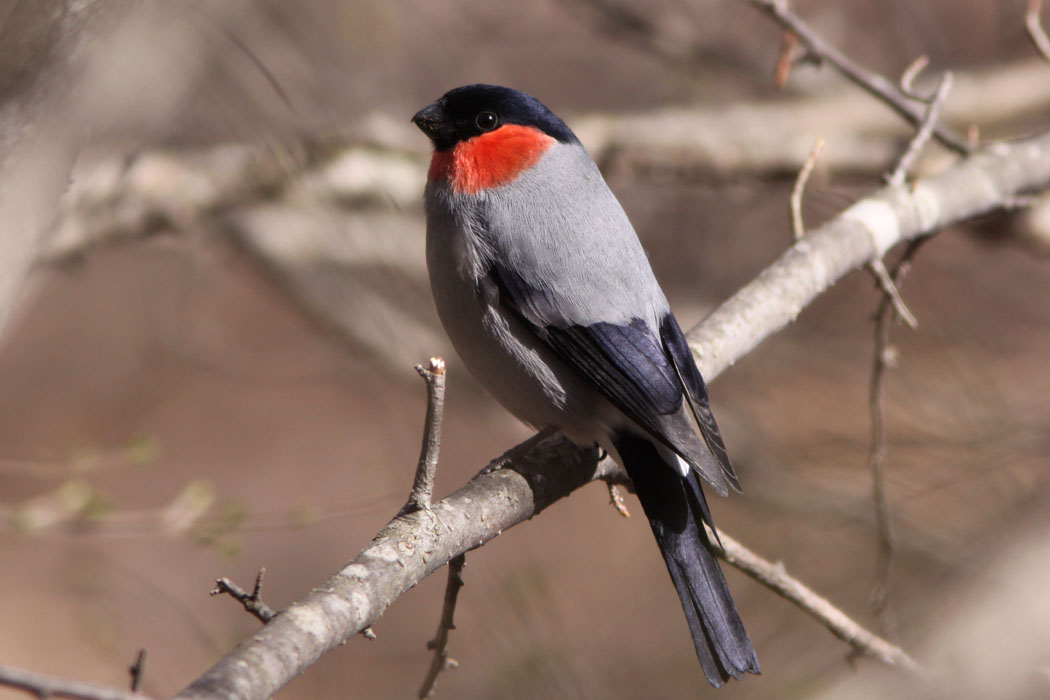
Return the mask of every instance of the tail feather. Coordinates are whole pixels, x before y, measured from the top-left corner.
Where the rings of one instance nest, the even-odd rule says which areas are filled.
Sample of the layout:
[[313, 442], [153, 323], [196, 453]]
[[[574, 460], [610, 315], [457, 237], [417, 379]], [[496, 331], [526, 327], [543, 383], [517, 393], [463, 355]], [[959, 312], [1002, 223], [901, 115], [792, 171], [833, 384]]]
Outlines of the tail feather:
[[702, 522], [713, 526], [697, 473], [692, 471], [685, 477], [662, 458], [657, 447], [647, 439], [623, 433], [613, 441], [648, 519], [682, 604], [699, 661], [708, 680], [714, 687], [719, 687], [731, 678], [740, 679], [745, 672], [760, 673], [759, 662], [730, 594], [727, 584], [712, 551], [712, 546]]

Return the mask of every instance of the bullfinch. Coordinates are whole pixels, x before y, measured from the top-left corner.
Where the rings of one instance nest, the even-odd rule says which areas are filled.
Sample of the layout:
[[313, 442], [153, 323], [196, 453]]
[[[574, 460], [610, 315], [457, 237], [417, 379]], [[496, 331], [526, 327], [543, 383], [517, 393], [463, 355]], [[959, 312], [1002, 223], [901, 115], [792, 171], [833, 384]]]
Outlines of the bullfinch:
[[583, 446], [598, 444], [623, 467], [632, 480], [682, 604], [700, 664], [709, 682], [717, 687], [745, 672], [761, 673], [757, 657], [734, 604], [703, 524], [713, 525], [700, 479], [722, 495], [740, 487], [709, 404], [707, 389], [630, 221], [583, 145], [565, 123], [536, 98], [511, 88], [477, 84], [454, 88], [411, 118], [435, 146], [425, 191], [427, 267], [438, 314], [459, 355], [475, 378], [515, 415], [536, 428], [553, 427]]

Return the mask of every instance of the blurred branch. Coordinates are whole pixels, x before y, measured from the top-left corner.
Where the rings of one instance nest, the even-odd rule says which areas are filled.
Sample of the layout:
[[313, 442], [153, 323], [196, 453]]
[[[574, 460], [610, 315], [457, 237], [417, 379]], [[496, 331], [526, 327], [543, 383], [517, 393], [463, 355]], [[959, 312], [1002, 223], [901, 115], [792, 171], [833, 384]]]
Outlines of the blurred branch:
[[22, 690], [39, 698], [67, 698], [75, 700], [150, 700], [149, 697], [133, 691], [124, 691], [108, 687], [82, 682], [63, 679], [4, 666], [0, 666], [0, 686]]
[[[64, 199], [56, 230], [42, 253], [42, 262], [63, 263], [111, 241], [164, 229], [174, 229], [198, 219], [250, 212], [268, 204], [270, 216], [308, 204], [417, 208], [427, 167], [422, 153], [405, 153], [404, 144], [419, 142], [411, 126], [378, 115], [362, 121], [346, 133], [316, 142], [232, 144], [194, 151], [147, 151], [128, 157], [86, 158]], [[571, 122], [597, 161], [615, 169], [689, 177], [732, 178], [747, 175], [782, 175], [795, 177], [819, 137], [828, 141], [819, 161], [826, 171], [873, 174], [888, 171], [899, 156], [897, 143], [907, 130], [900, 120], [870, 108], [870, 99], [850, 92], [772, 103], [746, 103], [714, 108], [665, 109], [630, 115], [584, 115]], [[994, 125], [1050, 110], [1050, 93], [1029, 88], [1045, 77], [1045, 62], [1035, 61], [985, 73], [956, 76], [952, 102], [941, 110], [946, 120]], [[267, 254], [248, 232], [241, 236], [257, 254]]]
[[145, 671], [145, 667], [147, 652], [146, 648], [142, 648], [137, 652], [135, 660], [128, 670], [130, 680], [129, 685], [130, 689], [133, 693], [137, 693], [140, 688]]
[[818, 159], [825, 142], [823, 139], [818, 139], [815, 143], [811, 152], [799, 172], [792, 190], [790, 201], [790, 210], [792, 226], [793, 240], [797, 241], [805, 235], [805, 228], [802, 215], [802, 200], [806, 184]]
[[1028, 11], [1027, 9], [1025, 20], [1026, 29], [1029, 37], [1035, 47], [1046, 60], [1050, 62], [1050, 41], [1042, 25], [1040, 17], [1042, 0], [1029, 0]]
[[565, 0], [565, 4], [571, 7], [581, 7], [591, 15], [599, 29], [615, 37], [628, 41], [649, 54], [671, 66], [690, 69], [705, 69], [710, 59], [710, 48], [703, 43], [696, 41], [692, 31], [667, 31], [668, 25], [680, 30], [681, 21], [659, 23], [651, 8], [641, 5], [637, 5], [644, 10], [638, 11], [627, 2], [611, 0]]
[[[890, 597], [893, 561], [896, 545], [891, 510], [885, 483], [885, 471], [886, 441], [882, 400], [884, 379], [887, 370], [896, 367], [896, 349], [890, 345], [889, 335], [892, 324], [901, 309], [907, 310], [900, 298], [898, 287], [908, 269], [908, 263], [925, 238], [912, 240], [890, 275], [880, 259], [876, 268], [883, 274], [876, 279], [885, 279], [888, 284], [882, 283], [883, 292], [875, 319], [875, 350], [869, 390], [869, 409], [871, 416], [871, 443], [868, 464], [872, 479], [872, 495], [878, 544], [875, 581], [871, 601], [873, 610], [879, 615], [884, 633], [892, 637], [896, 626]], [[877, 261], [872, 261], [871, 266], [875, 266]]]
[[[925, 112], [913, 138], [909, 141], [908, 145], [888, 179], [889, 184], [903, 185], [910, 169], [918, 157], [922, 149], [930, 139], [937, 127], [937, 123], [941, 109], [952, 84], [952, 75], [951, 71], [945, 71], [932, 98], [928, 102]], [[902, 80], [902, 86], [910, 85], [911, 77], [906, 73]], [[916, 62], [913, 67], [920, 64]]]
[[[607, 476], [614, 467], [608, 459], [596, 464], [594, 450], [581, 448], [558, 436], [546, 439], [528, 453], [515, 455], [503, 469], [482, 472], [464, 486], [426, 511], [399, 514], [347, 565], [319, 587], [280, 612], [270, 623], [250, 636], [176, 697], [183, 699], [269, 697], [316, 660], [373, 622], [403, 593], [456, 556], [480, 546], [591, 481]], [[1025, 140], [991, 145], [936, 176], [917, 181], [912, 188], [888, 186], [863, 199], [792, 246], [782, 257], [688, 334], [702, 374], [710, 380], [793, 319], [812, 300], [849, 271], [884, 254], [891, 246], [988, 212], [1019, 196], [1050, 187], [1050, 133]]]
[[[165, 121], [208, 59], [209, 46], [183, 22], [186, 7], [132, 0], [22, 0], [10, 11], [0, 35], [0, 210], [0, 330], [6, 322], [25, 277], [52, 222], [58, 199], [67, 185], [74, 160], [92, 130], [131, 133], [130, 129], [150, 129]], [[212, 21], [220, 25], [249, 1], [238, 0], [209, 13]]]
[[[923, 111], [914, 104], [912, 98], [883, 77], [864, 68], [832, 46], [790, 9], [788, 0], [744, 0], [769, 15], [778, 23], [796, 36], [807, 52], [806, 58], [821, 63], [828, 63], [849, 80], [877, 98], [917, 127], [923, 120]], [[960, 154], [967, 154], [971, 149], [968, 143], [945, 126], [935, 126], [933, 130], [935, 137], [944, 145]]]

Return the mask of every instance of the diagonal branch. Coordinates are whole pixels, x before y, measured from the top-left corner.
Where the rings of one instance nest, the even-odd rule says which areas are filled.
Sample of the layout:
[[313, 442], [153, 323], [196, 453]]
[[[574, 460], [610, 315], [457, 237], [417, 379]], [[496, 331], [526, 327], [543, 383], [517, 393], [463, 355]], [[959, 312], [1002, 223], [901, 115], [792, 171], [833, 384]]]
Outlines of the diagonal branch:
[[764, 559], [748, 549], [725, 532], [720, 530], [719, 537], [723, 550], [720, 555], [725, 561], [779, 595], [801, 607], [815, 617], [837, 637], [849, 645], [858, 653], [872, 657], [887, 665], [915, 674], [922, 672], [922, 667], [903, 650], [862, 627], [826, 599], [787, 573], [782, 563], [774, 563]]
[[[913, 100], [887, 79], [864, 68], [827, 42], [794, 12], [790, 9], [787, 0], [744, 0], [769, 15], [779, 24], [796, 36], [812, 59], [829, 63], [843, 76], [887, 105], [901, 116], [916, 126], [922, 122], [925, 110], [915, 104]], [[971, 149], [968, 143], [947, 127], [935, 126], [933, 130], [936, 138], [944, 145], [960, 154], [967, 154]]]

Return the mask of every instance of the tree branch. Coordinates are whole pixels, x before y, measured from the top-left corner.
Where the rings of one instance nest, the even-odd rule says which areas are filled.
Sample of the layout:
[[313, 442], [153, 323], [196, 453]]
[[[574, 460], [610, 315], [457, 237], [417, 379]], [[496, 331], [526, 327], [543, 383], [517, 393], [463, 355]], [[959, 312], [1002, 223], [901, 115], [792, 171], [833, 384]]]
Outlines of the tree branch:
[[[502, 469], [483, 473], [431, 508], [432, 518], [422, 511], [400, 514], [389, 523], [355, 559], [315, 590], [279, 613], [269, 624], [244, 641], [176, 697], [183, 700], [268, 698], [322, 655], [376, 620], [397, 597], [454, 557], [482, 545], [590, 481], [605, 477], [614, 467], [608, 459], [596, 465], [595, 453], [555, 436], [523, 455], [517, 455]], [[1020, 196], [1050, 186], [1050, 133], [1022, 141], [994, 144], [933, 178], [921, 179], [909, 188], [887, 186], [858, 202], [828, 223], [811, 232], [689, 334], [701, 371], [710, 380], [796, 317], [807, 304], [846, 273], [882, 255], [894, 245], [991, 211]]]
[[718, 535], [723, 551], [718, 553], [722, 559], [750, 577], [803, 609], [817, 619], [837, 637], [852, 647], [856, 652], [874, 658], [889, 666], [899, 668], [910, 673], [921, 673], [922, 667], [903, 650], [862, 627], [826, 599], [787, 573], [783, 564], [770, 562], [751, 551], [726, 533], [720, 530]]
[[405, 510], [429, 510], [430, 507], [440, 448], [446, 373], [446, 366], [444, 360], [437, 358], [431, 358], [427, 369], [420, 365], [415, 366], [417, 373], [424, 379], [427, 389], [427, 405], [421, 450], [413, 485]]
[[462, 576], [462, 571], [465, 565], [465, 555], [459, 555], [451, 560], [448, 565], [448, 576], [442, 612], [437, 631], [434, 638], [426, 645], [435, 652], [430, 667], [418, 694], [419, 700], [426, 700], [431, 697], [439, 674], [446, 669], [456, 667], [456, 662], [449, 658], [447, 648], [450, 630], [455, 629], [454, 614], [460, 590], [464, 584]]
[[818, 139], [815, 143], [812, 150], [800, 170], [794, 184], [790, 199], [790, 210], [792, 226], [793, 240], [797, 241], [805, 235], [805, 228], [802, 215], [802, 199], [807, 182], [818, 159], [825, 142], [824, 139]]
[[872, 609], [879, 615], [884, 633], [892, 637], [896, 628], [896, 619], [892, 608], [890, 595], [896, 539], [885, 481], [886, 441], [882, 400], [885, 373], [896, 366], [896, 350], [890, 345], [889, 334], [895, 316], [902, 317], [902, 309], [912, 318], [911, 327], [916, 328], [914, 320], [901, 298], [898, 287], [907, 271], [910, 260], [925, 239], [912, 240], [890, 275], [881, 260], [870, 262], [870, 268], [880, 271], [876, 276], [883, 291], [875, 319], [875, 349], [869, 391], [869, 411], [871, 415], [871, 447], [869, 451], [868, 465], [872, 480], [872, 497], [878, 541], [875, 581], [871, 598]]
[[137, 692], [120, 690], [84, 682], [72, 681], [0, 665], [0, 686], [15, 688], [34, 695], [39, 698], [67, 698], [75, 700], [150, 700], [150, 698]]
[[[923, 120], [923, 111], [914, 104], [910, 97], [885, 78], [862, 67], [850, 58], [829, 44], [796, 14], [789, 8], [787, 0], [744, 0], [769, 15], [778, 23], [795, 34], [810, 56], [820, 62], [827, 62], [849, 80], [877, 98], [914, 125], [918, 126]], [[960, 154], [966, 154], [971, 150], [970, 145], [947, 127], [934, 126], [934, 135], [944, 145]]]
[[229, 579], [224, 577], [217, 580], [215, 588], [209, 594], [213, 596], [227, 594], [242, 604], [245, 610], [265, 624], [272, 620], [275, 614], [273, 610], [262, 600], [261, 595], [263, 582], [266, 571], [266, 567], [260, 567], [256, 577], [253, 589], [250, 593]]
[[1029, 0], [1028, 9], [1026, 13], [1025, 20], [1026, 29], [1029, 37], [1035, 47], [1046, 60], [1050, 62], [1050, 41], [1042, 25], [1040, 16], [1042, 0]]
[[748, 285], [720, 306], [689, 333], [689, 339], [703, 375], [712, 379], [767, 338], [794, 320], [804, 307], [843, 275], [882, 255], [893, 246], [1010, 205], [1018, 197], [1046, 189], [1050, 183], [1050, 131], [1022, 140], [992, 144], [935, 176], [919, 179], [910, 187], [886, 186], [862, 199], [831, 220], [808, 233]]

